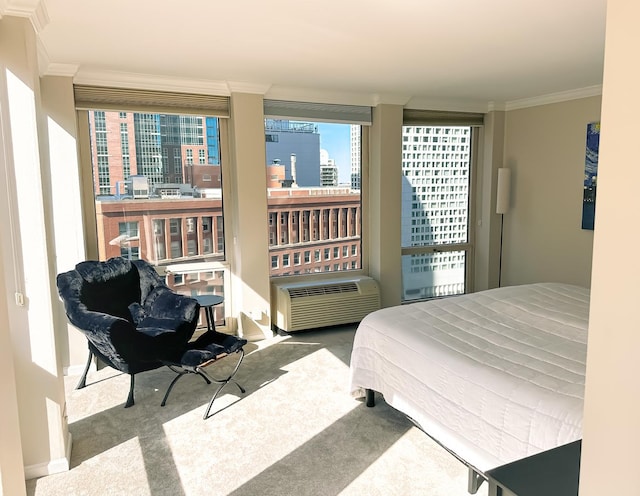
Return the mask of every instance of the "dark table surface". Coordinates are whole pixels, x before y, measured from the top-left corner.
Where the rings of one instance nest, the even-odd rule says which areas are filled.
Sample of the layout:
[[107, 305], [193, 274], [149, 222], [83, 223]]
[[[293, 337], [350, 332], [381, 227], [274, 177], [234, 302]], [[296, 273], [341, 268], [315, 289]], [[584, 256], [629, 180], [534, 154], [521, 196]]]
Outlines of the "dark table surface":
[[498, 467], [487, 472], [487, 476], [495, 480], [500, 486], [509, 490], [518, 496], [578, 496], [581, 447], [581, 439], [574, 442]]
[[197, 295], [192, 297], [197, 300], [202, 307], [206, 307], [218, 305], [224, 301], [224, 297], [217, 295], [211, 295], [208, 294], [204, 295]]

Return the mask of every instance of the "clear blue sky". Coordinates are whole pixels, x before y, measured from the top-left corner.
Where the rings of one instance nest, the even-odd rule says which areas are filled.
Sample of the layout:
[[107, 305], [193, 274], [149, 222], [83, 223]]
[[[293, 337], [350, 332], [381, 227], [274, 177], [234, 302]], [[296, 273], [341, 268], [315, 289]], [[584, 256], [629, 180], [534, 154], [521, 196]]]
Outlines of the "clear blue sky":
[[334, 160], [339, 170], [339, 183], [350, 183], [351, 166], [350, 159], [350, 124], [318, 123], [318, 128], [320, 135], [320, 147], [328, 151], [329, 157]]

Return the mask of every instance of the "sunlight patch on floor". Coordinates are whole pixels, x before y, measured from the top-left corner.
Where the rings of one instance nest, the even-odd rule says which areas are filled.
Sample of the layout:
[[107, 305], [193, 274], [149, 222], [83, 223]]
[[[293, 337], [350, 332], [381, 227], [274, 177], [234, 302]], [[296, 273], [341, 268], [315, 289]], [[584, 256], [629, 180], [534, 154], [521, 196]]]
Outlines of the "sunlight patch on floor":
[[[232, 394], [222, 394], [214, 403], [215, 415], [204, 421], [200, 418], [206, 406], [174, 418], [165, 423], [163, 427], [185, 492], [190, 493], [199, 490], [200, 480], [208, 474], [212, 467], [221, 467], [233, 460], [251, 461], [246, 467], [245, 480], [253, 478], [295, 451], [361, 404], [350, 398], [347, 392], [348, 367], [327, 349], [321, 348], [284, 366], [285, 374], [244, 396], [236, 396], [233, 385], [226, 386]], [[309, 403], [309, 374], [318, 377], [326, 373], [332, 373], [332, 380], [313, 382], [315, 402]], [[220, 469], [220, 480], [215, 482], [230, 492], [238, 481], [225, 479], [224, 469]], [[345, 386], [343, 400], [335, 402], [336, 382]], [[246, 432], [251, 432], [251, 443], [243, 445], [237, 444], [236, 439], [247, 437]], [[334, 401], [323, 401], [323, 397], [334, 397]], [[192, 435], [185, 436], [185, 431], [193, 431]], [[340, 380], [336, 381], [335, 374], [341, 374]], [[274, 428], [270, 428], [274, 422], [280, 424]], [[286, 433], [283, 437], [283, 425]]]

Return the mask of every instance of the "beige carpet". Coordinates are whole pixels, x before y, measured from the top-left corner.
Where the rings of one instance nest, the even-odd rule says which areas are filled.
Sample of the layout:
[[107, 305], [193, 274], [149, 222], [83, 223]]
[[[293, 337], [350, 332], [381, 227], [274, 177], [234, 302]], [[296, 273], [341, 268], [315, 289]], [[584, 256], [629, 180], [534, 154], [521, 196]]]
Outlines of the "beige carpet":
[[[26, 482], [28, 495], [94, 495], [213, 496], [391, 495], [467, 496], [467, 468], [381, 400], [373, 409], [350, 397], [348, 390], [348, 366], [354, 331], [352, 327], [302, 333], [248, 344], [246, 358], [236, 377], [248, 392], [242, 396], [233, 384], [226, 387], [214, 404], [212, 418], [201, 419], [214, 388], [193, 374], [182, 378], [174, 388], [165, 407], [159, 405], [174, 374], [166, 368], [136, 375], [135, 406], [123, 409], [130, 378], [109, 368], [88, 374], [88, 388], [73, 390], [78, 377], [67, 377], [69, 427], [74, 440], [70, 471]], [[486, 482], [476, 494], [486, 496]], [[222, 362], [208, 368], [212, 375]]]

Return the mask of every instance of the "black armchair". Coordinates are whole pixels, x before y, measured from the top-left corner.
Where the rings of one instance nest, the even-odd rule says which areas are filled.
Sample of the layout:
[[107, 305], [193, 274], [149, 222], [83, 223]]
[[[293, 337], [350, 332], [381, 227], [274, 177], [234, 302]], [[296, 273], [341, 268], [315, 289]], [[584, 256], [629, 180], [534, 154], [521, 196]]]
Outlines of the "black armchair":
[[76, 269], [57, 275], [57, 287], [70, 322], [85, 334], [88, 340], [89, 356], [84, 372], [78, 384], [77, 389], [85, 387], [87, 374], [93, 354], [108, 365], [131, 376], [130, 391], [125, 407], [134, 405], [134, 378], [137, 373], [158, 368], [168, 363], [180, 362], [196, 327], [200, 306], [196, 300], [176, 293], [169, 288], [151, 265], [141, 260], [131, 261], [117, 257], [104, 262], [87, 261], [76, 264]]
[[[131, 261], [117, 256], [105, 262], [87, 261], [76, 264], [76, 269], [57, 275], [58, 291], [70, 322], [86, 335], [88, 341], [89, 355], [86, 366], [76, 389], [85, 388], [87, 374], [94, 355], [113, 368], [131, 375], [130, 388], [125, 408], [134, 405], [135, 374], [165, 366], [178, 374], [170, 384], [160, 406], [165, 406], [168, 397], [177, 380], [187, 374], [198, 374], [209, 384], [213, 382], [218, 384], [204, 415], [206, 419], [218, 394], [229, 383], [235, 383], [241, 392], [246, 392], [233, 378], [243, 360], [245, 339], [218, 332], [210, 321], [207, 331], [191, 342], [197, 323], [200, 307], [198, 300], [173, 292], [149, 263], [141, 260]], [[232, 372], [222, 378], [212, 378], [203, 368], [231, 355], [238, 357]]]

